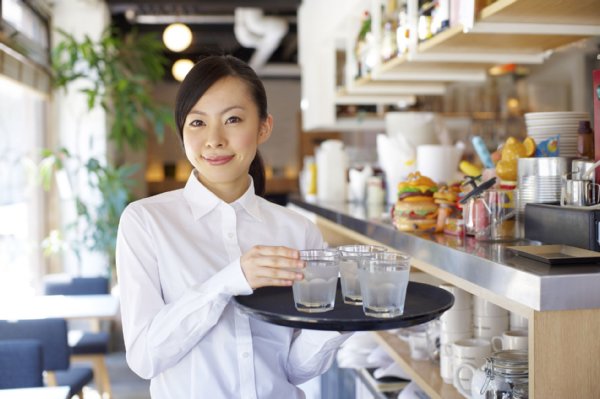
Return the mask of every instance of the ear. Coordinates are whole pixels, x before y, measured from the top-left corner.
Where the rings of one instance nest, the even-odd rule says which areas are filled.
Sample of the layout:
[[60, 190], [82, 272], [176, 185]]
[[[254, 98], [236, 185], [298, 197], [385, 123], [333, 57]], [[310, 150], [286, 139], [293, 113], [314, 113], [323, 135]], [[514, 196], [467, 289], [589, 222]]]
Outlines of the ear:
[[268, 140], [272, 132], [273, 124], [273, 118], [271, 114], [269, 114], [265, 120], [261, 122], [259, 130], [258, 140], [258, 144], [262, 144]]

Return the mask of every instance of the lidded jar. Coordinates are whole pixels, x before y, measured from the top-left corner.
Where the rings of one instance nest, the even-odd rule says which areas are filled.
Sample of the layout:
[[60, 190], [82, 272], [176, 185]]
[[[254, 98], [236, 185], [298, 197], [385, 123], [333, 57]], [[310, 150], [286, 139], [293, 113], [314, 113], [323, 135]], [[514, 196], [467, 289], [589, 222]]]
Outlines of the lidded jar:
[[486, 359], [485, 369], [486, 379], [481, 389], [480, 393], [487, 399], [528, 399], [528, 352], [521, 350], [505, 350], [496, 352]]

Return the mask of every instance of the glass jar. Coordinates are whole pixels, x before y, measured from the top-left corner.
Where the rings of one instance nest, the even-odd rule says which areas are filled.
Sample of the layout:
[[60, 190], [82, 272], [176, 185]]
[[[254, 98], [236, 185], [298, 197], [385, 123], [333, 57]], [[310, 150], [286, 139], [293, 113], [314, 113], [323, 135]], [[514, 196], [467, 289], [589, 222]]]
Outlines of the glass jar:
[[486, 379], [481, 389], [480, 393], [487, 399], [528, 399], [528, 352], [520, 350], [505, 350], [492, 353], [491, 357], [487, 358], [485, 368]]

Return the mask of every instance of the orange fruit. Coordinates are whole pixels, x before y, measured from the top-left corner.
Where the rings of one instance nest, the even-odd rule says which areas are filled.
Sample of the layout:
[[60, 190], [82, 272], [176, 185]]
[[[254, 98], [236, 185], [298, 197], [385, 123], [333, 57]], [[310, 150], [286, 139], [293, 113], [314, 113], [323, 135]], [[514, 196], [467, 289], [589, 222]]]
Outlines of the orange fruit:
[[525, 157], [532, 157], [534, 156], [536, 151], [536, 146], [537, 148], [535, 141], [532, 137], [527, 137], [523, 142], [523, 143], [525, 147]]

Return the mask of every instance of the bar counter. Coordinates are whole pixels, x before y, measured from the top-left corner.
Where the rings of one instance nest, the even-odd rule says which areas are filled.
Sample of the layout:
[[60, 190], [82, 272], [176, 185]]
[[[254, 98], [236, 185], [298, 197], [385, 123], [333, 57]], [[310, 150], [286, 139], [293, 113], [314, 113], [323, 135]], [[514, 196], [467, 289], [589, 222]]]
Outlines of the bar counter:
[[408, 254], [417, 261], [426, 263], [517, 303], [538, 311], [600, 308], [600, 264], [582, 265], [551, 265], [515, 255], [507, 246], [534, 245], [540, 243], [524, 240], [502, 243], [477, 241], [472, 237], [461, 238], [449, 235], [428, 233], [418, 234], [399, 231], [391, 224], [388, 213], [381, 207], [368, 207], [364, 204], [307, 202], [297, 196], [289, 200], [294, 205], [355, 232], [368, 237], [386, 246], [391, 247]]
[[[297, 196], [290, 198], [288, 206], [310, 217], [322, 231], [324, 237], [332, 246], [353, 243], [381, 245], [410, 254], [412, 269], [423, 272], [435, 280], [452, 284], [528, 319], [529, 341], [529, 398], [600, 398], [600, 384], [596, 383], [600, 372], [600, 342], [597, 338], [600, 328], [600, 264], [568, 265], [551, 265], [515, 255], [507, 246], [542, 244], [538, 242], [522, 240], [505, 243], [482, 242], [470, 237], [462, 238], [444, 234], [418, 234], [398, 231], [391, 223], [388, 209], [348, 203], [327, 203], [305, 200]], [[439, 366], [410, 359], [406, 345], [387, 332], [375, 332], [376, 337], [388, 352], [429, 396], [436, 399], [463, 398], [452, 386], [444, 383], [439, 375]]]

